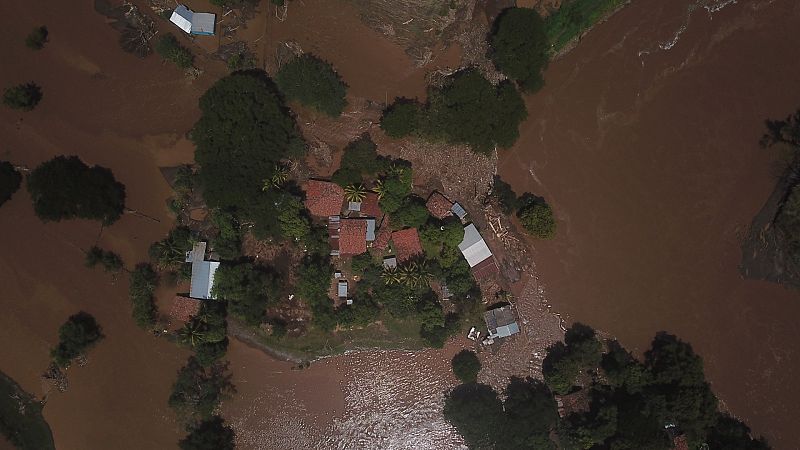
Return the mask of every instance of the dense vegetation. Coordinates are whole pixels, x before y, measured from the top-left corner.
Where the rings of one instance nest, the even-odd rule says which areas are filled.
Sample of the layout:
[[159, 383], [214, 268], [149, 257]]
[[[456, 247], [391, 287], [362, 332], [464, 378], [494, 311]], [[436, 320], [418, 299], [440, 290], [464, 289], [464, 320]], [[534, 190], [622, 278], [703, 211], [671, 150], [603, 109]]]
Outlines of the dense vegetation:
[[32, 83], [25, 83], [5, 89], [3, 96], [3, 103], [10, 108], [25, 111], [29, 111], [35, 108], [36, 106], [41, 100], [43, 96], [41, 89], [39, 86], [31, 82]]
[[221, 402], [236, 391], [230, 381], [231, 377], [227, 370], [227, 364], [217, 363], [205, 368], [194, 357], [190, 357], [186, 365], [179, 370], [177, 378], [172, 388], [168, 403], [176, 412], [179, 418], [189, 423], [195, 423], [212, 418], [214, 411]]
[[517, 216], [525, 230], [533, 236], [542, 239], [548, 239], [554, 237], [556, 230], [556, 221], [552, 209], [542, 198], [527, 193], [518, 199], [518, 205]]
[[558, 10], [550, 12], [545, 20], [548, 40], [554, 52], [558, 52], [568, 43], [582, 34], [607, 14], [625, 3], [628, 0], [569, 0], [562, 2]]
[[228, 348], [227, 327], [227, 311], [228, 305], [225, 301], [204, 300], [201, 304], [198, 314], [194, 317], [177, 333], [181, 343], [195, 350], [195, 357], [198, 363], [205, 367], [211, 366], [224, 356]]
[[499, 70], [518, 83], [522, 90], [529, 92], [536, 92], [544, 83], [542, 72], [548, 63], [549, 55], [549, 47], [544, 22], [535, 10], [524, 8], [508, 8], [501, 13], [495, 21], [490, 39], [492, 60]]
[[25, 43], [27, 47], [33, 50], [41, 50], [44, 46], [48, 39], [48, 31], [47, 27], [43, 26], [35, 27], [32, 32], [26, 37]]
[[311, 54], [303, 54], [284, 64], [276, 74], [275, 80], [278, 87], [288, 100], [295, 100], [306, 106], [311, 107], [332, 117], [336, 117], [341, 114], [347, 103], [345, 99], [346, 91], [346, 86], [330, 64]]
[[218, 269], [214, 277], [213, 295], [218, 299], [227, 301], [229, 312], [249, 325], [259, 325], [263, 320], [266, 307], [277, 302], [280, 289], [278, 279], [264, 267], [248, 263], [231, 264], [223, 263]]
[[90, 268], [95, 268], [98, 264], [102, 266], [105, 271], [115, 273], [121, 271], [123, 268], [123, 261], [119, 255], [111, 251], [107, 251], [97, 246], [92, 246], [87, 252], [85, 260], [85, 265]]
[[[717, 400], [705, 379], [701, 358], [694, 353], [690, 345], [667, 333], [658, 333], [641, 363], [615, 341], [599, 342], [591, 328], [577, 323], [567, 331], [566, 343], [549, 348], [544, 367], [546, 384], [536, 380], [513, 379], [506, 388], [506, 400], [502, 401], [491, 387], [474, 383], [462, 384], [446, 396], [444, 414], [460, 432], [470, 448], [543, 448], [587, 449], [592, 448], [669, 450], [673, 445], [670, 436], [685, 435], [690, 448], [731, 449], [761, 450], [770, 448], [762, 439], [753, 439], [746, 425], [717, 410]], [[558, 416], [554, 392], [562, 397], [565, 407], [563, 418]]]
[[18, 190], [21, 183], [22, 177], [20, 173], [16, 171], [13, 165], [5, 161], [0, 161], [0, 206], [10, 199], [13, 194]]
[[194, 57], [189, 49], [182, 46], [174, 35], [170, 33], [168, 33], [159, 38], [154, 47], [156, 51], [163, 59], [171, 62], [180, 68], [185, 69], [192, 67]]
[[4, 373], [0, 372], [0, 433], [15, 447], [22, 450], [54, 450], [55, 446], [50, 428], [42, 414], [44, 403], [39, 401], [32, 395], [26, 392], [13, 380]]
[[296, 129], [294, 121], [288, 113], [270, 80], [261, 71], [235, 72], [217, 82], [200, 99], [201, 117], [192, 130], [191, 137], [196, 145], [195, 159], [200, 165], [199, 180], [204, 190], [203, 195], [210, 208], [222, 210], [239, 220], [255, 223], [253, 230], [258, 238], [281, 237], [282, 228], [278, 215], [292, 202], [293, 195], [282, 188], [270, 187], [264, 190], [265, 181], [270, 181], [281, 166], [281, 159], [303, 155], [304, 143]]
[[183, 226], [179, 226], [172, 229], [165, 238], [152, 244], [149, 249], [149, 255], [151, 260], [159, 269], [164, 270], [176, 271], [181, 277], [187, 279], [190, 275], [190, 264], [185, 262], [186, 252], [192, 249], [195, 242], [195, 238], [189, 228]]
[[233, 450], [235, 446], [233, 429], [229, 426], [225, 425], [223, 417], [218, 416], [214, 416], [210, 418], [190, 427], [188, 435], [179, 442], [179, 447], [183, 450]]
[[34, 169], [27, 178], [27, 187], [34, 205], [34, 212], [42, 221], [59, 221], [65, 219], [80, 218], [100, 221], [105, 225], [110, 225], [120, 218], [125, 206], [125, 187], [114, 178], [111, 170], [99, 166], [89, 167], [76, 156], [57, 156]]
[[135, 268], [130, 276], [129, 296], [132, 306], [132, 316], [137, 326], [143, 329], [149, 329], [153, 328], [156, 322], [157, 314], [157, 309], [154, 293], [158, 283], [158, 275], [150, 265], [145, 263], [140, 263]]
[[373, 178], [381, 172], [388, 168], [389, 160], [377, 154], [377, 146], [372, 140], [369, 134], [365, 133], [356, 140], [348, 144], [345, 148], [341, 159], [339, 168], [332, 176], [332, 181], [343, 187], [362, 183], [367, 178]]
[[94, 317], [82, 311], [69, 317], [67, 321], [59, 328], [59, 343], [51, 351], [51, 356], [56, 364], [62, 367], [68, 367], [73, 359], [77, 357], [94, 345], [104, 337], [99, 326]]
[[475, 352], [468, 350], [462, 350], [453, 357], [451, 361], [451, 364], [454, 375], [463, 383], [477, 382], [477, 376], [481, 368], [481, 364]]
[[391, 137], [402, 137], [413, 134], [429, 139], [443, 141], [455, 144], [466, 144], [479, 152], [488, 153], [496, 147], [510, 147], [519, 137], [518, 126], [528, 116], [524, 102], [512, 84], [505, 82], [495, 87], [475, 69], [467, 69], [450, 76], [441, 88], [431, 88], [427, 105], [412, 103], [405, 99], [398, 99], [385, 110], [380, 126]]

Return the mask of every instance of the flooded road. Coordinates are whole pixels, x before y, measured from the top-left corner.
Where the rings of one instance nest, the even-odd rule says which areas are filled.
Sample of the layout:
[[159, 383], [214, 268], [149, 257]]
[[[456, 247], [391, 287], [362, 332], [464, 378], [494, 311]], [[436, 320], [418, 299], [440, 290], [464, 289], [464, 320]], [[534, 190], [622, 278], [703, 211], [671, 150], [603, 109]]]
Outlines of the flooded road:
[[783, 117], [800, 106], [798, 45], [794, 34], [800, 22], [800, 4], [790, 0], [763, 0], [714, 2], [637, 0], [590, 33], [572, 53], [551, 65], [546, 74], [547, 87], [527, 99], [530, 116], [515, 147], [501, 156], [500, 172], [518, 190], [543, 195], [555, 209], [559, 224], [558, 236], [551, 242], [535, 242], [535, 257], [548, 300], [571, 320], [582, 321], [619, 337], [626, 347], [644, 350], [657, 330], [667, 330], [689, 341], [704, 358], [712, 386], [733, 413], [746, 419], [756, 432], [765, 434], [777, 449], [800, 448], [800, 433], [796, 428], [800, 395], [800, 348], [797, 341], [796, 319], [800, 313], [800, 294], [772, 284], [741, 279], [737, 268], [743, 234], [775, 185], [775, 153], [758, 147], [766, 118]]

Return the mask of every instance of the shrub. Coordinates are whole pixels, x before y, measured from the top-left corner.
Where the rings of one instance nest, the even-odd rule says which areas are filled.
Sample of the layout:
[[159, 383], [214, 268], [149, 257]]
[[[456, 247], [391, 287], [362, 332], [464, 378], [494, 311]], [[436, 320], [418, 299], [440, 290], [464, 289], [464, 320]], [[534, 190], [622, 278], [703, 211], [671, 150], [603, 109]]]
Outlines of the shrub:
[[18, 190], [21, 183], [22, 177], [20, 173], [15, 170], [13, 165], [5, 161], [0, 161], [0, 206], [10, 199], [13, 194]]
[[519, 200], [519, 208], [516, 214], [522, 225], [528, 233], [537, 238], [544, 239], [552, 238], [555, 234], [556, 228], [556, 222], [551, 207], [543, 201], [540, 197], [536, 197], [526, 192]]
[[27, 47], [34, 50], [38, 50], [42, 49], [47, 41], [48, 35], [48, 30], [45, 26], [41, 26], [35, 28], [26, 38], [25, 43]]
[[261, 267], [248, 263], [236, 264], [238, 265], [222, 264], [217, 270], [214, 278], [213, 293], [216, 298], [227, 300], [229, 307], [229, 311], [250, 325], [259, 325], [264, 318], [265, 311], [267, 306], [276, 302], [278, 298], [279, 287], [274, 276]]
[[59, 342], [57, 346], [51, 350], [51, 356], [56, 364], [62, 367], [68, 367], [73, 359], [81, 354], [89, 348], [94, 345], [104, 337], [99, 326], [93, 316], [82, 311], [69, 317], [67, 321], [59, 328]]
[[476, 382], [478, 373], [481, 368], [481, 364], [475, 352], [468, 350], [462, 350], [453, 357], [451, 363], [453, 372], [456, 377], [464, 383]]
[[174, 409], [180, 418], [187, 420], [201, 420], [211, 418], [214, 411], [221, 402], [235, 392], [228, 369], [227, 364], [215, 364], [207, 368], [203, 367], [194, 357], [190, 357], [186, 365], [179, 370], [177, 379], [174, 383], [168, 402], [170, 407]]
[[157, 308], [155, 301], [154, 293], [158, 283], [158, 275], [152, 267], [146, 263], [139, 263], [130, 275], [129, 298], [132, 304], [132, 316], [137, 326], [143, 329], [150, 329], [156, 324]]
[[111, 170], [99, 166], [89, 167], [76, 156], [59, 156], [43, 163], [33, 170], [27, 178], [27, 188], [32, 198], [36, 215], [43, 221], [59, 221], [65, 219], [79, 218], [102, 221], [103, 225], [110, 225], [120, 218], [125, 206], [125, 186], [115, 180]]
[[93, 245], [87, 252], [85, 262], [87, 267], [92, 268], [99, 264], [101, 264], [106, 272], [118, 272], [122, 270], [123, 266], [123, 262], [120, 256], [113, 252], [109, 251], [105, 251], [99, 247]]
[[545, 23], [535, 10], [524, 8], [508, 8], [499, 15], [494, 24], [490, 40], [491, 46], [491, 58], [498, 69], [517, 82], [524, 91], [533, 92], [539, 89], [544, 83], [541, 72], [547, 66], [549, 45], [545, 31]]
[[424, 200], [416, 196], [412, 196], [405, 199], [401, 205], [392, 215], [392, 225], [401, 228], [405, 227], [416, 228], [420, 227], [425, 224], [430, 216]]
[[295, 100], [306, 106], [312, 107], [332, 117], [336, 117], [341, 114], [347, 103], [345, 99], [346, 91], [346, 86], [330, 64], [310, 54], [305, 54], [295, 58], [282, 66], [276, 76], [276, 84], [288, 100]]
[[7, 106], [13, 109], [28, 111], [33, 110], [41, 100], [43, 96], [41, 89], [39, 86], [33, 83], [24, 83], [16, 86], [5, 89], [3, 96], [3, 103]]
[[422, 115], [421, 108], [419, 104], [411, 100], [403, 98], [399, 98], [384, 111], [380, 124], [380, 126], [389, 137], [396, 138], [400, 138], [405, 137], [414, 133], [419, 129], [419, 122]]
[[186, 252], [192, 249], [194, 242], [191, 230], [186, 227], [179, 226], [170, 230], [167, 237], [152, 244], [149, 249], [149, 255], [151, 260], [161, 269], [175, 269], [188, 266], [185, 262]]
[[156, 52], [165, 60], [172, 62], [180, 68], [182, 69], [186, 69], [192, 66], [194, 57], [188, 49], [182, 46], [174, 35], [169, 33], [160, 38], [155, 45]]

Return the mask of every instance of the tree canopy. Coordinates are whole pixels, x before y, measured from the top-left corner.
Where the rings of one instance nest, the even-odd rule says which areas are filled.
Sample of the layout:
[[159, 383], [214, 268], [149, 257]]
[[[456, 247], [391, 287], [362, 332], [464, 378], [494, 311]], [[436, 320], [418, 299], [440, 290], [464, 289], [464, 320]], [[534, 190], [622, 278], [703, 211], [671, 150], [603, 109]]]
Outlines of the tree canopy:
[[475, 449], [493, 448], [501, 439], [504, 422], [504, 415], [502, 402], [495, 391], [490, 386], [476, 383], [470, 383], [457, 386], [445, 397], [444, 416], [459, 432], [468, 446]]
[[580, 323], [574, 323], [566, 332], [564, 345], [559, 342], [549, 348], [548, 353], [543, 362], [543, 373], [545, 382], [555, 393], [564, 394], [569, 392], [581, 371], [595, 368], [600, 364], [602, 344], [597, 340], [593, 329]]
[[208, 367], [203, 367], [194, 357], [190, 357], [185, 365], [178, 372], [178, 376], [172, 387], [172, 391], [168, 400], [169, 406], [175, 410], [179, 417], [187, 421], [208, 419], [212, 417], [214, 411], [221, 402], [236, 391], [231, 381], [231, 376], [228, 372], [227, 364], [216, 363]]
[[129, 296], [132, 306], [132, 316], [137, 326], [143, 329], [150, 329], [156, 324], [157, 308], [154, 295], [158, 282], [158, 275], [152, 267], [146, 263], [139, 263], [131, 273], [130, 278]]
[[225, 425], [224, 419], [219, 416], [214, 416], [209, 419], [203, 421], [191, 427], [188, 435], [179, 442], [179, 447], [183, 450], [231, 450], [235, 449], [234, 432], [230, 426]]
[[262, 190], [265, 180], [271, 179], [282, 159], [301, 155], [304, 150], [304, 143], [297, 130], [294, 120], [288, 113], [269, 78], [261, 71], [235, 72], [216, 82], [200, 99], [201, 117], [192, 130], [191, 137], [196, 146], [195, 159], [200, 165], [199, 180], [204, 189], [203, 194], [210, 208], [221, 208], [235, 215], [241, 220], [254, 222], [261, 235], [279, 234], [279, 225], [277, 219], [280, 206], [287, 193], [277, 189]]
[[451, 361], [452, 369], [455, 376], [464, 383], [476, 382], [478, 373], [481, 367], [481, 363], [474, 351], [462, 350], [453, 357]]
[[27, 187], [32, 199], [36, 215], [43, 221], [59, 221], [65, 219], [81, 218], [100, 221], [105, 225], [110, 225], [120, 218], [125, 206], [125, 187], [114, 178], [111, 170], [100, 166], [89, 167], [76, 156], [59, 156], [43, 163], [33, 170], [27, 178]]
[[50, 351], [55, 363], [62, 367], [68, 367], [72, 360], [94, 345], [104, 337], [99, 326], [94, 317], [85, 312], [81, 311], [74, 315], [70, 316], [66, 322], [60, 327], [58, 332], [59, 338], [59, 343]]
[[186, 69], [192, 67], [194, 57], [189, 49], [182, 46], [174, 35], [170, 33], [168, 33], [159, 38], [155, 45], [155, 50], [163, 59], [172, 62], [181, 69]]
[[332, 175], [331, 180], [343, 187], [353, 184], [363, 183], [365, 177], [373, 177], [384, 170], [388, 167], [388, 159], [379, 156], [377, 152], [377, 147], [368, 133], [365, 133], [357, 139], [346, 146], [340, 162], [340, 168]]
[[311, 54], [304, 54], [293, 59], [282, 66], [276, 74], [275, 80], [280, 90], [288, 100], [295, 100], [306, 106], [311, 107], [332, 117], [336, 117], [341, 114], [347, 103], [345, 98], [347, 86], [329, 63]]
[[556, 230], [556, 221], [551, 207], [541, 198], [525, 192], [519, 199], [518, 204], [517, 216], [525, 230], [533, 236], [542, 239], [548, 239], [554, 237]]
[[416, 134], [429, 139], [468, 145], [475, 151], [487, 153], [498, 147], [506, 148], [512, 146], [519, 136], [518, 126], [528, 116], [525, 104], [514, 86], [507, 81], [494, 86], [475, 69], [466, 69], [450, 76], [441, 87], [430, 88], [428, 104], [418, 106], [419, 112], [414, 112], [406, 99], [398, 99], [385, 110], [382, 120], [388, 122], [383, 127], [391, 137], [402, 137], [408, 134]]
[[545, 30], [545, 24], [538, 12], [532, 9], [515, 7], [504, 10], [495, 21], [490, 39], [491, 49], [490, 55], [497, 68], [511, 78], [515, 80], [524, 91], [533, 92], [539, 89], [544, 83], [542, 72], [547, 65], [549, 58], [549, 44]]
[[229, 311], [234, 315], [240, 318], [250, 325], [258, 325], [263, 321], [266, 308], [268, 304], [276, 302], [279, 289], [275, 276], [262, 267], [249, 263], [231, 264], [223, 263], [215, 273], [213, 292], [216, 298], [226, 300], [229, 304]]
[[13, 194], [18, 190], [21, 183], [22, 177], [20, 173], [16, 171], [13, 165], [5, 161], [0, 161], [0, 206], [10, 199]]
[[41, 50], [44, 46], [48, 39], [48, 30], [46, 26], [40, 26], [33, 29], [31, 33], [26, 37], [25, 43], [27, 47], [33, 50]]
[[29, 83], [25, 83], [5, 89], [3, 96], [3, 103], [10, 108], [25, 111], [33, 110], [41, 100], [43, 95], [40, 87], [34, 83], [30, 82]]

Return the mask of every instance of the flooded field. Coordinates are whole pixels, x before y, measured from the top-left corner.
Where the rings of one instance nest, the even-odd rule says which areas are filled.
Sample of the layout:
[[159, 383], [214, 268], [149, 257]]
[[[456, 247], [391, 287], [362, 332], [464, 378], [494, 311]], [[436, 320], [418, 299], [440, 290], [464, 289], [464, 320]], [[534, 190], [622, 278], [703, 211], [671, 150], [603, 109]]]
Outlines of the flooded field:
[[795, 319], [800, 313], [800, 294], [775, 285], [741, 279], [737, 268], [743, 234], [776, 183], [775, 153], [757, 147], [766, 118], [783, 117], [800, 106], [800, 87], [796, 82], [798, 45], [792, 34], [800, 23], [800, 5], [790, 0], [718, 1], [714, 2], [638, 0], [592, 32], [571, 54], [552, 64], [546, 74], [547, 87], [527, 100], [530, 116], [514, 149], [501, 157], [500, 172], [519, 191], [528, 190], [544, 196], [555, 207], [560, 227], [554, 242], [534, 243], [536, 263], [550, 303], [572, 320], [582, 321], [619, 337], [626, 347], [644, 349], [657, 330], [667, 330], [689, 341], [704, 358], [713, 387], [729, 409], [771, 440], [776, 449], [800, 447], [796, 421], [800, 416], [799, 397], [800, 349], [797, 344]]

